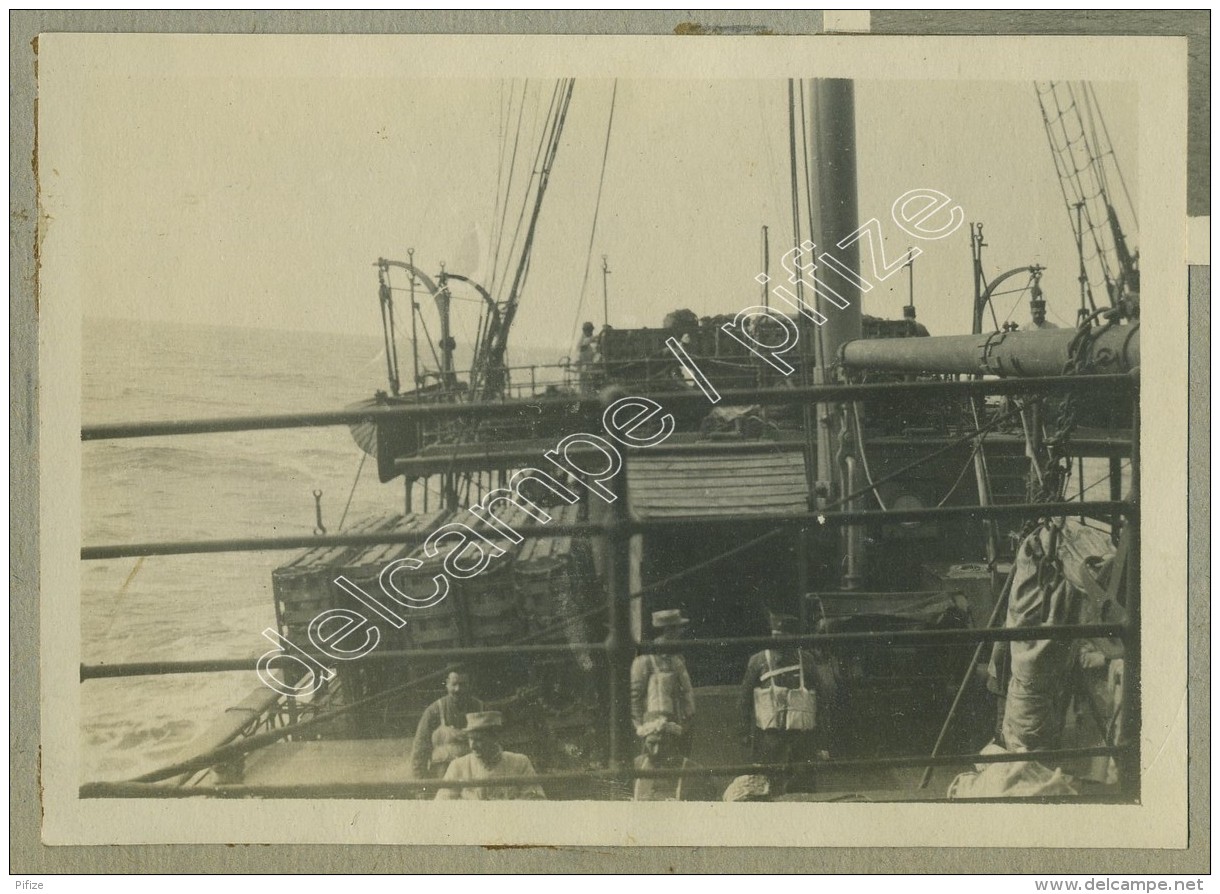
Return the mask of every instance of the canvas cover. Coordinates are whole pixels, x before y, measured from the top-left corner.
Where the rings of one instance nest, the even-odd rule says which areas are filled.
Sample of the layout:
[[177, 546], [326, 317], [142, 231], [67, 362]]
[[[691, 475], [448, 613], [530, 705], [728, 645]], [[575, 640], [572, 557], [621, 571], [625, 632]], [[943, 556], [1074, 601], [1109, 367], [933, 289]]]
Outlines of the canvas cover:
[[[1036, 627], [1098, 622], [1106, 615], [1104, 584], [1110, 576], [1116, 551], [1108, 533], [1067, 518], [1040, 526], [1022, 542], [1016, 560], [1004, 627]], [[1005, 711], [1002, 732], [1005, 744], [1011, 751], [1028, 751], [1058, 747], [1069, 693], [1067, 684], [1077, 646], [1070, 640], [1017, 640], [993, 651], [991, 668], [994, 679], [1006, 682]]]

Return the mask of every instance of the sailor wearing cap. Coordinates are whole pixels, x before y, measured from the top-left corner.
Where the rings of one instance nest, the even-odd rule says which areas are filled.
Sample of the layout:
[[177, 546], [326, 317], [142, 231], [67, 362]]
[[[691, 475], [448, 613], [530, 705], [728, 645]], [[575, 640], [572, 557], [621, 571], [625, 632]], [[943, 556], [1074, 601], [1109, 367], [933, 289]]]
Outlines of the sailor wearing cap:
[[1056, 324], [1049, 322], [1046, 318], [1046, 302], [1041, 298], [1035, 298], [1030, 301], [1031, 321], [1023, 326], [1021, 331], [1031, 331], [1038, 330], [1055, 329], [1059, 328]]
[[[679, 750], [684, 756], [689, 754], [692, 735], [690, 726], [695, 714], [693, 688], [683, 657], [678, 654], [644, 654], [636, 657], [630, 667], [632, 718], [638, 732], [647, 713], [661, 716], [683, 728], [679, 743]], [[656, 632], [654, 639], [659, 642], [669, 642], [680, 638], [689, 622], [679, 609], [666, 609], [652, 612], [652, 624]]]
[[[813, 791], [815, 782], [812, 763], [826, 747], [826, 712], [835, 705], [839, 692], [833, 660], [805, 648], [782, 647], [763, 650], [750, 657], [741, 686], [740, 713], [743, 745], [748, 746], [754, 763], [797, 765], [791, 771], [769, 770], [772, 794], [782, 794], [788, 791]], [[799, 632], [798, 618], [771, 611], [768, 618], [772, 636], [791, 635]]]
[[[528, 756], [502, 750], [499, 736], [503, 725], [502, 713], [498, 711], [472, 712], [466, 716], [465, 732], [472, 752], [450, 762], [444, 777], [444, 781], [472, 781], [503, 777], [528, 777], [537, 775]], [[545, 799], [546, 795], [540, 786], [534, 784], [440, 788], [435, 799], [492, 800]]]

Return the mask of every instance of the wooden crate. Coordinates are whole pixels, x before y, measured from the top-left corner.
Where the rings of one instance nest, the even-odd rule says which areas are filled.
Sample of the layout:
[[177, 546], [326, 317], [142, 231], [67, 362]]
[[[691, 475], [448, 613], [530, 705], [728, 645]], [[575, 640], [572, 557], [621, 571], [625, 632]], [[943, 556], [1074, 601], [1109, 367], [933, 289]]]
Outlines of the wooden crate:
[[[381, 589], [380, 576], [384, 569], [397, 560], [410, 557], [419, 559], [426, 564], [416, 572], [396, 575], [395, 583], [411, 596], [423, 598], [432, 588], [431, 576], [440, 569], [429, 567], [440, 563], [425, 559], [422, 544], [387, 543], [354, 549], [336, 570], [331, 580], [335, 604], [360, 612], [379, 628], [381, 635], [380, 650], [398, 650], [422, 646], [431, 647], [431, 643], [455, 645], [460, 643], [461, 632], [451, 600], [447, 599], [435, 606], [423, 609], [403, 607], [385, 595]], [[384, 528], [397, 534], [429, 532], [445, 522], [450, 514], [447, 510], [398, 518]], [[377, 610], [352, 596], [333, 582], [341, 574], [407, 623], [401, 628], [379, 615]], [[425, 643], [418, 642], [416, 631], [426, 628], [436, 629], [435, 619], [446, 618], [445, 627], [450, 631], [443, 637], [425, 637]]]
[[[586, 643], [594, 641], [596, 628], [587, 612], [590, 608], [585, 584], [587, 559], [583, 554], [581, 541], [569, 536], [544, 538], [529, 538], [522, 544], [513, 567], [513, 582], [520, 613], [528, 632], [538, 637], [539, 641]], [[578, 521], [578, 506], [565, 506], [552, 511], [554, 524], [573, 524]], [[578, 666], [587, 671], [592, 669], [592, 660], [588, 653], [575, 653], [575, 660]]]
[[[307, 647], [309, 625], [318, 614], [337, 605], [333, 592], [333, 580], [346, 557], [354, 551], [350, 546], [320, 546], [304, 550], [287, 563], [272, 571], [272, 580], [278, 630], [280, 634], [303, 648]], [[396, 515], [364, 518], [351, 525], [345, 533], [356, 534], [373, 533], [398, 521], [401, 517]]]
[[[424, 581], [431, 593], [431, 576], [439, 570], [439, 562], [425, 560], [423, 544], [386, 543], [353, 549], [333, 571], [331, 587], [334, 605], [358, 612], [378, 628], [381, 637], [375, 652], [403, 651], [415, 648], [436, 648], [461, 645], [462, 636], [460, 618], [450, 598], [433, 607], [421, 609], [404, 607], [385, 595], [380, 584], [381, 573], [391, 563], [410, 556], [426, 563], [417, 571], [396, 576], [394, 583], [410, 595], [423, 597]], [[437, 670], [444, 662], [426, 666], [404, 662], [377, 660], [339, 661], [338, 674], [345, 700], [350, 702], [361, 701]], [[399, 700], [378, 700], [351, 713], [352, 734], [360, 736], [384, 734], [389, 715], [400, 711]], [[393, 532], [426, 534], [445, 522], [452, 513], [444, 511], [396, 517], [385, 529]], [[340, 574], [406, 623], [399, 628], [375, 609], [332, 582]]]
[[[518, 641], [526, 632], [512, 583], [512, 568], [519, 546], [487, 524], [476, 521], [468, 512], [464, 521], [501, 548], [505, 554], [493, 559], [484, 571], [475, 577], [454, 581], [462, 608], [467, 620], [470, 645], [503, 645]], [[501, 504], [493, 511], [496, 518], [514, 529], [537, 522], [527, 514], [512, 504]]]
[[[574, 614], [572, 600], [572, 537], [531, 537], [522, 544], [514, 564], [514, 586], [519, 607], [530, 631], [535, 633], [555, 626]], [[576, 523], [578, 506], [564, 506], [551, 510], [555, 525]]]

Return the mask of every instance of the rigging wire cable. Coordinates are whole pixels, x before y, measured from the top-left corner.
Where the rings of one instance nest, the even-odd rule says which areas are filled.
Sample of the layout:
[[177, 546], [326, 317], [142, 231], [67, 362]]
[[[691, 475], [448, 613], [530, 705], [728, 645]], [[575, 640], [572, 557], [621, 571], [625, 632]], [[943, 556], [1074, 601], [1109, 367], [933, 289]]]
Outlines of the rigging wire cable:
[[768, 166], [768, 179], [776, 209], [782, 207], [782, 190], [779, 170], [775, 160], [769, 128], [767, 124], [765, 110], [763, 82], [759, 82], [757, 86], [760, 125]]
[[532, 216], [523, 241], [518, 271], [509, 293], [501, 329], [497, 339], [502, 350], [507, 331], [513, 320], [516, 305], [524, 286], [532, 260], [532, 247], [541, 208], [541, 202], [547, 186], [560, 141], [574, 86], [574, 79], [557, 82], [555, 93], [555, 102], [552, 107], [554, 113], [549, 122], [549, 133], [539, 148], [538, 156], [542, 165], [535, 164], [535, 171], [538, 182]]
[[1081, 86], [1081, 97], [1077, 100], [1075, 90], [1070, 91], [1074, 101], [1084, 110], [1084, 117], [1087, 121], [1089, 136], [1095, 151], [1094, 157], [1097, 162], [1096, 169], [1096, 175], [1102, 191], [1107, 196], [1110, 190], [1105, 167], [1103, 160], [1107, 153], [1105, 147], [1098, 134], [1093, 105], [1085, 84]]
[[1000, 425], [1021, 413], [1021, 408], [1019, 407], [994, 418], [984, 426], [955, 439], [903, 466], [890, 472], [871, 484], [847, 495], [831, 502], [822, 507], [822, 511], [834, 509], [870, 492], [876, 492], [877, 487], [896, 479], [946, 453], [995, 429]]
[[[1109, 481], [1112, 477], [1108, 472], [1106, 475], [1087, 486], [1080, 492], [1080, 496], [1092, 490], [1100, 485]], [[1121, 464], [1120, 469], [1120, 483], [1121, 481], [1121, 471], [1130, 467], [1130, 461], [1126, 461]]]
[[[1096, 260], [1109, 296], [1114, 279], [1109, 251], [1103, 244], [1107, 239], [1109, 228], [1100, 226], [1094, 219], [1093, 210], [1097, 199], [1105, 197], [1104, 185], [1098, 173], [1101, 163], [1094, 155], [1089, 143], [1081, 110], [1070, 82], [1049, 82], [1049, 89], [1045, 92], [1037, 90], [1041, 106], [1043, 96], [1049, 94], [1055, 105], [1055, 119], [1063, 139], [1062, 145], [1057, 145], [1052, 135], [1052, 122], [1047, 120], [1045, 106], [1042, 106], [1044, 121], [1064, 196], [1072, 228], [1083, 246], [1086, 230], [1094, 252], [1087, 260]], [[1069, 113], [1073, 113], [1080, 132], [1075, 135], [1069, 134], [1067, 122]], [[1089, 174], [1097, 188], [1092, 192], [1082, 180], [1081, 174]], [[1073, 209], [1078, 202], [1081, 207], [1082, 224], [1078, 228]], [[1085, 161], [1083, 165], [1077, 163], [1077, 149], [1082, 149]], [[1068, 101], [1065, 107], [1061, 99], [1060, 84], [1066, 92]], [[1075, 201], [1067, 198], [1066, 185], [1070, 185]]]
[[873, 495], [882, 511], [888, 511], [874, 482], [867, 456], [859, 410], [858, 402], [853, 402], [851, 406], [857, 443], [865, 478]]
[[1045, 480], [1040, 461], [1034, 450], [1032, 434], [1023, 408], [1019, 408], [1018, 416], [1020, 420], [1025, 444], [1025, 454], [1028, 459], [1040, 486], [1044, 484]]
[[961, 483], [967, 471], [973, 466], [975, 458], [981, 449], [983, 441], [986, 435], [980, 437], [971, 451], [958, 475], [954, 481], [940, 501], [936, 503], [936, 508], [942, 507], [956, 491], [958, 487]]
[[[495, 283], [499, 282], [498, 262], [504, 234], [504, 228], [507, 221], [509, 203], [511, 198], [513, 181], [516, 167], [516, 160], [524, 114], [526, 93], [528, 86], [528, 78], [523, 84], [520, 106], [518, 110], [517, 123], [509, 165], [509, 170], [500, 217], [492, 263], [492, 276], [488, 291], [494, 294]], [[511, 115], [512, 92], [510, 86], [510, 105], [509, 110]]]
[[[1030, 287], [1028, 283], [1023, 289], [1017, 290], [1011, 290], [1019, 293], [1016, 299], [1005, 316], [1006, 321], [1011, 320], [1013, 314], [1021, 303], [1024, 293], [1028, 291]], [[997, 320], [997, 331], [999, 328]]]
[[504, 274], [506, 276], [516, 250], [525, 216], [530, 204], [531, 186], [539, 176], [539, 164], [544, 155], [544, 150], [550, 139], [556, 106], [562, 82], [557, 82], [553, 92], [543, 129], [543, 136], [539, 141], [532, 165], [530, 175], [525, 187], [520, 211], [506, 258]]
[[341, 531], [342, 529], [354, 496], [355, 491], [361, 476], [362, 471], [369, 454], [363, 450], [360, 462], [348, 497], [338, 525], [337, 531]]
[[[798, 249], [801, 241], [800, 213], [801, 195], [797, 162], [796, 131], [795, 115], [796, 111], [795, 82], [792, 78], [788, 80], [789, 139], [790, 161], [790, 198], [793, 222], [793, 246]], [[803, 271], [799, 252], [793, 257], [798, 277], [795, 284], [798, 301], [803, 303]]]
[[[501, 190], [504, 173], [504, 165], [507, 152], [507, 113], [504, 100], [504, 78], [498, 81], [499, 93], [497, 108], [499, 114], [498, 123], [499, 146], [497, 161], [497, 172], [494, 203], [491, 218], [492, 229], [489, 238], [488, 250], [498, 241], [500, 210], [502, 199]], [[494, 287], [494, 281], [489, 281], [488, 285], [489, 291]], [[491, 268], [490, 274], [494, 279], [494, 263]]]
[[[1139, 221], [1136, 206], [1132, 199], [1121, 168], [1118, 163], [1117, 159], [1104, 117], [1099, 110], [1097, 114], [1108, 148], [1108, 153], [1111, 157], [1136, 227], [1138, 231]], [[1092, 98], [1092, 104], [1098, 105], [1093, 86], [1090, 82], [1086, 82], [1086, 89]]]
[[617, 95], [617, 79], [614, 80], [613, 86], [599, 179], [582, 283], [578, 301], [575, 312], [569, 343], [574, 340], [587, 290], [599, 215], [611, 138]]

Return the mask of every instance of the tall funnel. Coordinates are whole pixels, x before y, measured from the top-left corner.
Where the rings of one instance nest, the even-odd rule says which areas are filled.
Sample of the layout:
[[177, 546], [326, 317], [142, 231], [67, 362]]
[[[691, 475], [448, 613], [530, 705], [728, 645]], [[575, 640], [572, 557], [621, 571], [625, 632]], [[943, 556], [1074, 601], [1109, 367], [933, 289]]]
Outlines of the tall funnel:
[[[859, 276], [859, 243], [854, 241], [844, 249], [837, 244], [858, 229], [856, 142], [853, 81], [844, 79], [815, 79], [810, 82], [809, 119], [812, 129], [810, 182], [812, 195], [810, 212], [811, 235], [818, 254], [827, 253]], [[819, 288], [816, 307], [828, 320], [821, 328], [821, 340], [825, 350], [820, 360], [824, 367], [833, 363], [843, 343], [862, 337], [860, 291], [857, 284], [819, 261], [816, 278], [823, 289], [829, 289], [845, 300], [832, 302]]]

